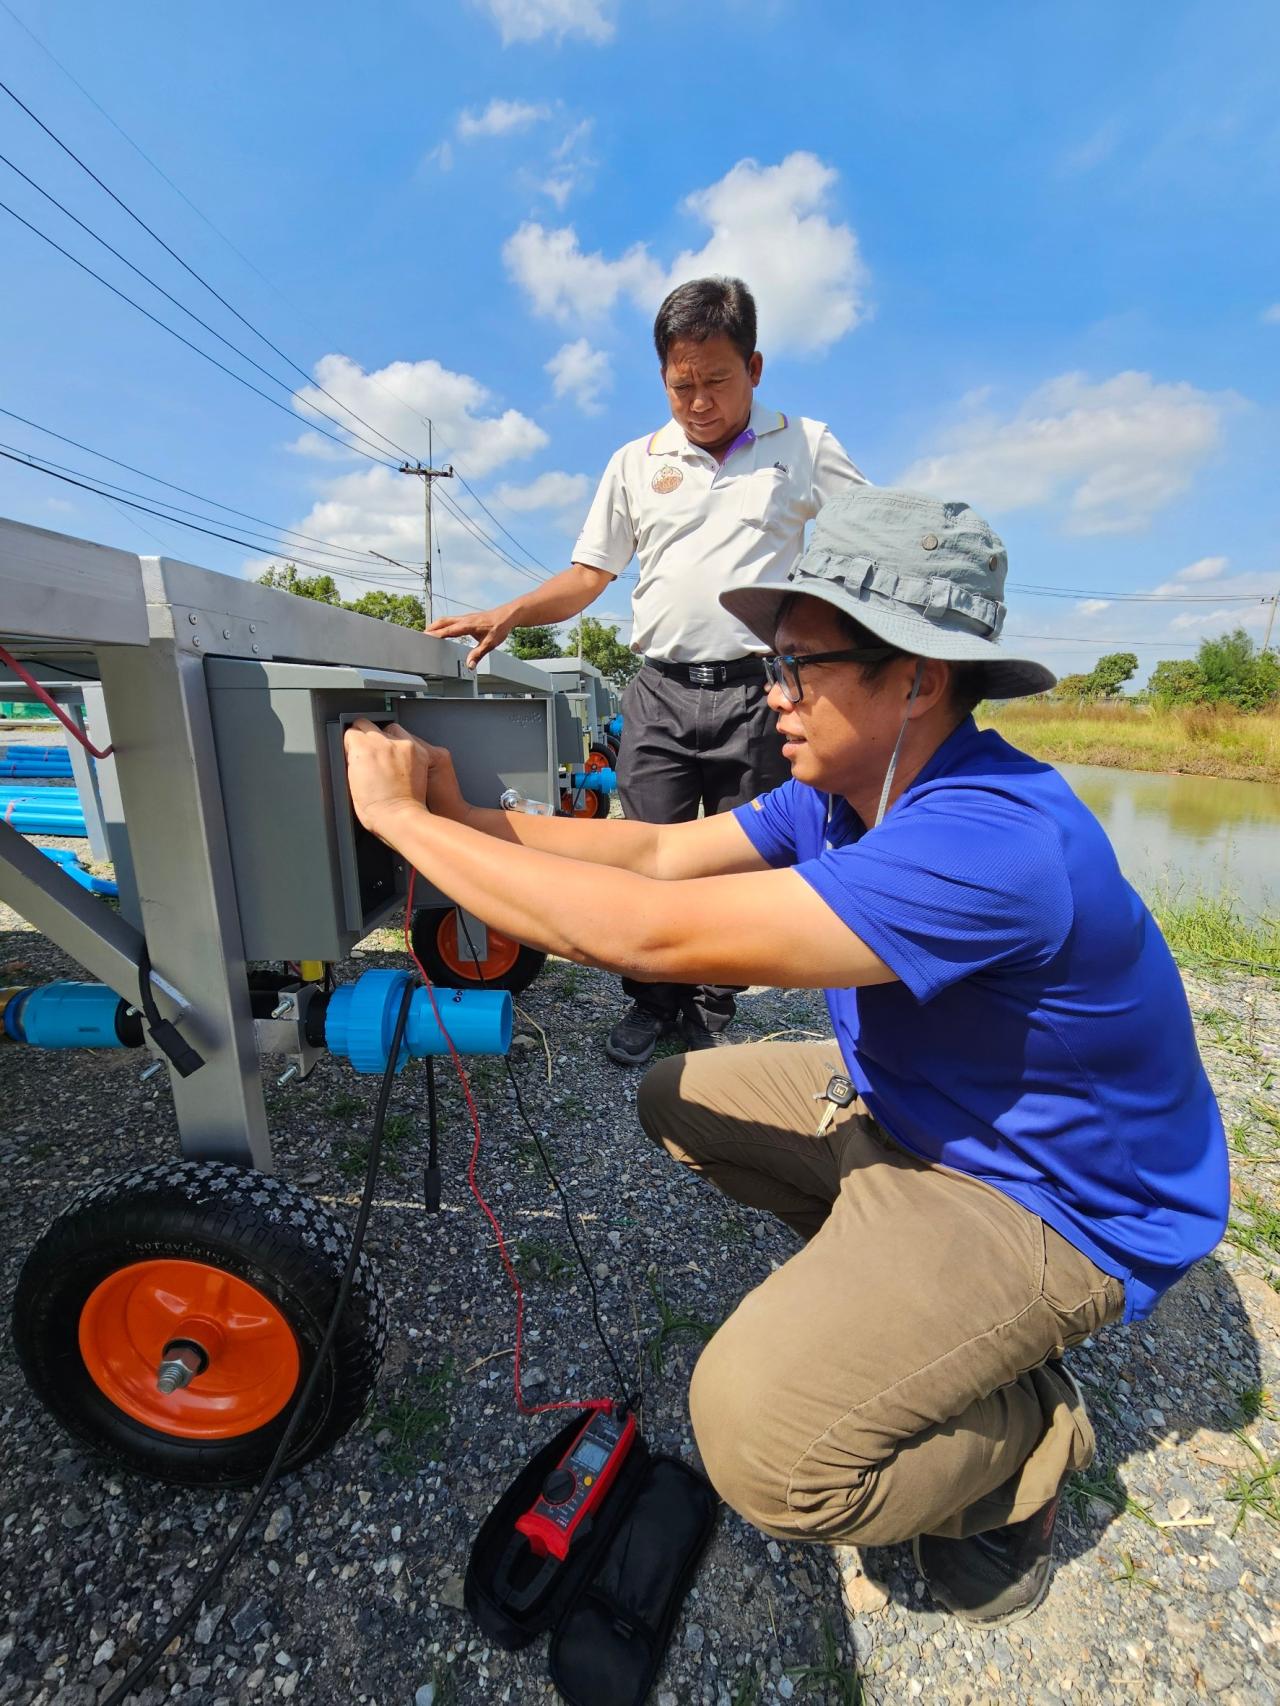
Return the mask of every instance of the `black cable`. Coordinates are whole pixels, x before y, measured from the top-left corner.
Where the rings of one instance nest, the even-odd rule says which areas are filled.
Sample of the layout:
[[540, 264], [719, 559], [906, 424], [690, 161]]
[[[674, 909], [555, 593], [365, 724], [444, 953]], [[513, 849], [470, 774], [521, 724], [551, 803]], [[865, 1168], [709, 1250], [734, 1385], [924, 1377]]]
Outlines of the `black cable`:
[[[632, 1410], [638, 1409], [644, 1400], [642, 1390], [629, 1394], [627, 1382], [603, 1325], [598, 1291], [590, 1267], [575, 1230], [569, 1199], [550, 1161], [540, 1137], [525, 1108], [508, 1053], [502, 1057], [520, 1116], [534, 1143], [544, 1170], [559, 1197], [565, 1224], [590, 1293], [592, 1317], [596, 1333], [618, 1382], [618, 1393]], [[464, 913], [457, 908], [457, 914], [480, 984], [487, 987], [487, 981], [480, 970], [480, 960], [469, 932]]]
[[[192, 277], [238, 320], [311, 386], [318, 390], [349, 415], [403, 455], [412, 458], [412, 454], [333, 395], [259, 330], [193, 268], [113, 190], [1, 80], [0, 89], [132, 219]], [[344, 431], [350, 432], [351, 428], [343, 426]]]
[[[271, 535], [286, 543], [292, 538], [318, 546], [332, 547], [335, 551], [344, 549], [331, 540], [306, 534], [298, 530], [279, 526], [251, 512], [246, 512], [194, 490], [170, 481], [121, 460], [4, 407], [0, 405], [0, 414], [95, 457], [136, 475], [152, 483], [177, 491], [211, 507], [259, 524], [269, 530]], [[422, 565], [404, 564], [388, 558], [396, 566], [408, 572], [421, 573]], [[357, 553], [362, 561], [370, 562], [372, 553], [366, 551]], [[114, 490], [127, 490], [115, 486]]]
[[205, 1065], [204, 1059], [171, 1022], [163, 1019], [156, 1003], [152, 986], [152, 967], [148, 947], [144, 938], [140, 949], [137, 967], [139, 987], [140, 1006], [152, 1039], [173, 1068], [185, 1079]]
[[[197, 314], [121, 252], [1, 152], [0, 161], [144, 282], [153, 288], [175, 307], [266, 378], [294, 398], [298, 395], [296, 386], [276, 375]], [[381, 456], [386, 454], [382, 447], [352, 430], [348, 425], [311, 403], [305, 405]]]
[[364, 1188], [347, 1260], [330, 1318], [308, 1377], [298, 1397], [269, 1466], [232, 1535], [187, 1602], [101, 1706], [118, 1706], [154, 1672], [170, 1643], [188, 1627], [220, 1581], [242, 1543], [250, 1524], [259, 1512], [279, 1472], [298, 1427], [326, 1369], [326, 1360], [345, 1309], [362, 1249], [376, 1184], [387, 1110], [409, 1009], [418, 980], [412, 979], [405, 983], [374, 1115]]
[[459, 481], [475, 502], [494, 523], [533, 564], [549, 575], [551, 571], [538, 559], [507, 529], [479, 496], [459, 470], [455, 467], [454, 472]]
[[[398, 471], [397, 464], [382, 456], [373, 454], [319, 426], [264, 391], [188, 338], [116, 286], [4, 202], [0, 200], [0, 208], [26, 228], [119, 298], [195, 353], [243, 386], [284, 413], [296, 424], [300, 421], [347, 450], [389, 470]], [[322, 411], [315, 410], [326, 419], [333, 419]]]

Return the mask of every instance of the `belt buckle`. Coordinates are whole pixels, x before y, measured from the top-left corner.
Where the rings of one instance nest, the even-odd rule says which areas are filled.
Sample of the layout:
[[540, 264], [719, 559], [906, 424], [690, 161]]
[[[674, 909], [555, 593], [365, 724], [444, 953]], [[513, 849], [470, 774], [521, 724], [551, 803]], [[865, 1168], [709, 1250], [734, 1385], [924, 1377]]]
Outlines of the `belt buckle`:
[[693, 664], [688, 666], [689, 679], [692, 684], [701, 687], [713, 687], [717, 685], [717, 677], [721, 667], [713, 664]]

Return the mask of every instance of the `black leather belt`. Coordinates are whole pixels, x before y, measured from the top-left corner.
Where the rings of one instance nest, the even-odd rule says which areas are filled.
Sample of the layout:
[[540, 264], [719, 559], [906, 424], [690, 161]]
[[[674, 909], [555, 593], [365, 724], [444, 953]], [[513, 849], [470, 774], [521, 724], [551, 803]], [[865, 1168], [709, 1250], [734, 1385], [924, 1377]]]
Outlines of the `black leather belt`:
[[750, 656], [733, 660], [690, 664], [669, 662], [646, 657], [645, 664], [669, 678], [678, 680], [686, 685], [701, 688], [716, 688], [751, 679], [763, 684], [764, 674], [761, 658]]

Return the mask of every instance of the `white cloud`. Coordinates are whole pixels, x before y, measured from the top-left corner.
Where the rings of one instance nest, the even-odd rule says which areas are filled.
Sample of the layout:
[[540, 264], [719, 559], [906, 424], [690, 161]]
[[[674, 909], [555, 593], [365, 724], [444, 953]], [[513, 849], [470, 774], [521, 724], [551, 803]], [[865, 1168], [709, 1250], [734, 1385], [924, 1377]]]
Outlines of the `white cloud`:
[[580, 338], [562, 346], [545, 365], [545, 371], [552, 376], [554, 395], [558, 398], [570, 396], [585, 414], [598, 414], [602, 406], [599, 400], [601, 392], [609, 388], [612, 381], [610, 359], [606, 352], [594, 349], [586, 338]]
[[912, 463], [897, 483], [971, 501], [998, 511], [1043, 506], [1060, 508], [1067, 531], [1086, 535], [1144, 529], [1154, 513], [1180, 495], [1220, 443], [1223, 416], [1239, 399], [1204, 392], [1187, 383], [1157, 383], [1149, 374], [1128, 371], [1094, 384], [1079, 372], [1061, 375], [1035, 390], [1011, 418], [1002, 421], [993, 414], [972, 414], [945, 433], [941, 452]]
[[[379, 445], [377, 433], [384, 433], [396, 444], [425, 457], [427, 432], [423, 416], [434, 420], [435, 444], [455, 456], [469, 478], [481, 476], [511, 460], [525, 457], [544, 447], [549, 440], [541, 427], [514, 409], [486, 414], [492, 395], [477, 379], [448, 370], [435, 360], [397, 361], [376, 372], [367, 373], [347, 357], [331, 353], [315, 365], [317, 383], [376, 430], [353, 424], [349, 431]], [[317, 387], [300, 387], [297, 401], [336, 416], [341, 412]], [[314, 435], [304, 434], [292, 448], [307, 454]], [[393, 459], [403, 451], [387, 448], [384, 453]]]
[[1176, 572], [1172, 578], [1153, 589], [1156, 595], [1175, 595], [1182, 586], [1217, 580], [1223, 575], [1230, 561], [1226, 556], [1211, 556], [1199, 559]]
[[466, 141], [521, 132], [550, 116], [547, 106], [493, 98], [483, 112], [477, 114], [465, 109], [459, 116], [455, 132], [460, 139]]
[[556, 509], [575, 504], [585, 504], [593, 485], [586, 474], [571, 474], [561, 471], [547, 471], [523, 486], [503, 484], [496, 488], [494, 495], [507, 509], [522, 512]]
[[1076, 608], [1077, 612], [1085, 616], [1091, 616], [1099, 613], [1111, 607], [1111, 601], [1103, 599], [1089, 599], [1077, 603]]
[[1267, 307], [1261, 314], [1261, 319], [1264, 324], [1271, 325], [1280, 325], [1280, 301]]
[[767, 352], [782, 349], [814, 352], [828, 347], [865, 317], [866, 272], [852, 227], [831, 221], [825, 211], [839, 175], [810, 152], [795, 152], [773, 167], [742, 159], [720, 181], [685, 198], [684, 209], [710, 227], [710, 236], [700, 249], [682, 251], [669, 266], [661, 265], [644, 242], [637, 242], [615, 259], [583, 250], [573, 226], [550, 229], [531, 221], [520, 227], [503, 248], [509, 273], [528, 295], [535, 311], [562, 322], [602, 320], [623, 298], [650, 314], [674, 285], [711, 273], [729, 273], [745, 278], [760, 304], [761, 341]]
[[1061, 158], [1060, 169], [1065, 176], [1084, 175], [1094, 170], [1112, 157], [1121, 139], [1121, 127], [1115, 119], [1107, 119], [1087, 137], [1066, 152]]
[[446, 138], [428, 152], [423, 161], [423, 166], [436, 165], [441, 172], [448, 172], [452, 170], [454, 163], [454, 152], [452, 143]]
[[627, 296], [646, 309], [660, 300], [663, 274], [643, 243], [636, 243], [616, 260], [607, 260], [600, 252], [584, 253], [573, 226], [550, 230], [533, 221], [524, 223], [505, 243], [502, 254], [510, 274], [529, 296], [536, 312], [566, 323], [581, 319], [599, 320], [611, 310], [620, 297]]
[[549, 34], [559, 41], [569, 37], [577, 37], [599, 44], [611, 39], [615, 28], [610, 0], [474, 0], [480, 9], [490, 14], [500, 29], [504, 47], [519, 42], [533, 41]]
[[1174, 616], [1170, 622], [1170, 629], [1183, 630], [1202, 628], [1212, 628], [1227, 631], [1237, 627], [1259, 625], [1262, 619], [1262, 612], [1260, 607], [1223, 607], [1202, 613], [1186, 612]]

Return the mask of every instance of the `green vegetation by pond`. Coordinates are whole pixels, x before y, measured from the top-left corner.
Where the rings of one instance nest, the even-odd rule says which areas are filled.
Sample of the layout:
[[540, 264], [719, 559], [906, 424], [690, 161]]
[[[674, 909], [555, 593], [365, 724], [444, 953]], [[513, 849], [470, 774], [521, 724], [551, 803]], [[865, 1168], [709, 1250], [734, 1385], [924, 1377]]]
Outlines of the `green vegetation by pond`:
[[1161, 892], [1150, 897], [1151, 908], [1175, 958], [1182, 965], [1230, 965], [1267, 975], [1280, 976], [1280, 918], [1268, 917], [1252, 921], [1242, 916], [1237, 900], [1229, 895], [1194, 894], [1190, 896]]
[[979, 706], [978, 725], [996, 728], [1011, 744], [1047, 762], [1089, 764], [1135, 770], [1167, 771], [1254, 781], [1280, 782], [1280, 710], [1244, 714], [1228, 706], [1159, 707], [1120, 700], [1077, 703], [1036, 699]]

